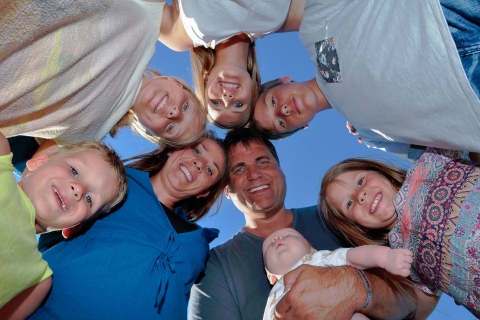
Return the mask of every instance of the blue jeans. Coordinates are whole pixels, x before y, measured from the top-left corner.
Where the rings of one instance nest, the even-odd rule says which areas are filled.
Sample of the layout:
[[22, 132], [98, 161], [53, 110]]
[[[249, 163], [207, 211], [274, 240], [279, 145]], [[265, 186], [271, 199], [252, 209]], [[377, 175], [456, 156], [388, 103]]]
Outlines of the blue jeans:
[[476, 95], [480, 98], [480, 0], [440, 0], [441, 6], [449, 28], [458, 51], [464, 69], [468, 79]]

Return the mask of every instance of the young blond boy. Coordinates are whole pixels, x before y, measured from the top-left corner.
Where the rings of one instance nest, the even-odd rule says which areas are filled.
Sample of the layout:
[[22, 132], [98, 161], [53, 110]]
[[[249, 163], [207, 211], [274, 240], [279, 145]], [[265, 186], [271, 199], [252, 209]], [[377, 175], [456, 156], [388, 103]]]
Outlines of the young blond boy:
[[49, 155], [43, 155], [27, 161], [27, 174], [17, 183], [13, 175], [12, 155], [7, 139], [0, 133], [0, 284], [0, 318], [5, 319], [25, 318], [36, 309], [50, 290], [52, 272], [37, 249], [36, 234], [59, 230], [65, 230], [108, 211], [123, 199], [126, 192], [126, 177], [123, 165], [117, 154], [103, 144], [95, 142], [81, 142], [66, 146]]

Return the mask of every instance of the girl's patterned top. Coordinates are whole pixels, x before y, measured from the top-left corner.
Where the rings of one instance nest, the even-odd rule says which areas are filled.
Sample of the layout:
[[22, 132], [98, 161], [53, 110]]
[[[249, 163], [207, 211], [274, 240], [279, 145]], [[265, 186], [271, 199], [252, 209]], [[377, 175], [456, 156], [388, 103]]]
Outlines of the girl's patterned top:
[[411, 250], [414, 255], [411, 278], [424, 291], [430, 294], [438, 294], [442, 291], [452, 296], [455, 300], [471, 309], [480, 310], [480, 291], [478, 285], [480, 281], [480, 218], [479, 214], [480, 202], [480, 167], [469, 160], [465, 152], [428, 148], [421, 158], [408, 170], [406, 180], [393, 201], [398, 214], [396, 225], [389, 234], [390, 246], [394, 248], [405, 248]]

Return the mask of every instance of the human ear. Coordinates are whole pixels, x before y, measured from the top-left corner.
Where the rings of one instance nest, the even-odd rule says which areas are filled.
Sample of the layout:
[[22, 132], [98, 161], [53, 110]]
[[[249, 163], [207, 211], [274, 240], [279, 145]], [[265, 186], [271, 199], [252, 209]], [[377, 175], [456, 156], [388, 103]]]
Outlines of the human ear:
[[231, 200], [230, 191], [230, 189], [228, 185], [226, 187], [225, 185], [224, 192], [226, 197]]
[[82, 229], [83, 225], [82, 224], [78, 224], [78, 225], [68, 228], [62, 230], [62, 234], [65, 239], [67, 239], [73, 235], [74, 234], [78, 232]]
[[49, 157], [49, 156], [45, 154], [31, 159], [26, 162], [27, 169], [33, 172], [34, 171], [43, 164], [47, 161], [48, 161]]
[[197, 199], [208, 196], [210, 192], [209, 190], [206, 190], [204, 193], [200, 194], [199, 193], [196, 197]]
[[284, 83], [287, 83], [292, 81], [291, 78], [292, 77], [287, 76], [283, 76], [285, 77], [280, 78], [280, 81]]

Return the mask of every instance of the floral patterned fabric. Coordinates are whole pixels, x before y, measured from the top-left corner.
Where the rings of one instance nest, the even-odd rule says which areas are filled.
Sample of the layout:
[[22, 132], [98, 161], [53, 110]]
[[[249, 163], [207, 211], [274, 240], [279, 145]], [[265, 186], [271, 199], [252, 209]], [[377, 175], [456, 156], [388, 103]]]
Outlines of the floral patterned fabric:
[[406, 181], [393, 201], [398, 214], [396, 225], [389, 234], [390, 246], [394, 248], [405, 248], [411, 250], [414, 255], [411, 277], [422, 290], [430, 294], [438, 294], [443, 291], [465, 306], [477, 316], [480, 316], [480, 218], [480, 166], [469, 161], [465, 153], [439, 149], [428, 148], [419, 160], [408, 170]]

